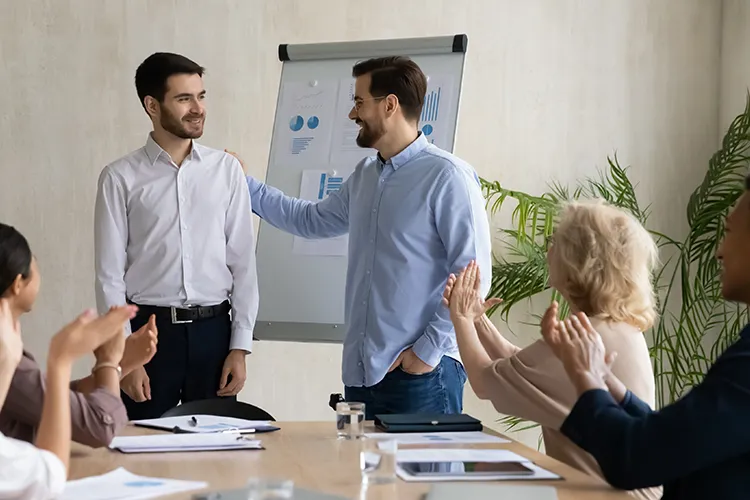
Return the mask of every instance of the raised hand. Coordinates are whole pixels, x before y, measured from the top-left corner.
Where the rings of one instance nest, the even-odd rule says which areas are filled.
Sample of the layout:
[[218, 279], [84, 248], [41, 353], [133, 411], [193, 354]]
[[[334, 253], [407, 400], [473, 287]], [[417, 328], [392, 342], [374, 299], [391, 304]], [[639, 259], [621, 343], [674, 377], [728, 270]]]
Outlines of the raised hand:
[[[502, 299], [494, 298], [485, 301], [480, 294], [480, 289], [481, 279], [479, 267], [473, 259], [462, 271], [452, 284], [450, 277], [444, 293], [444, 301], [448, 302], [451, 313], [451, 317], [454, 321], [461, 320], [468, 320], [475, 321], [483, 315], [490, 308], [502, 302]], [[450, 298], [445, 298], [447, 294]]]
[[92, 352], [106, 342], [118, 335], [122, 335], [125, 322], [132, 318], [137, 310], [137, 306], [127, 305], [113, 308], [104, 315], [97, 317], [93, 311], [87, 311], [78, 316], [75, 320], [64, 327], [52, 338], [49, 350], [49, 359], [71, 362], [84, 355]]
[[123, 373], [125, 375], [138, 368], [150, 362], [156, 352], [158, 340], [158, 328], [157, 330], [155, 315], [151, 314], [148, 322], [135, 332], [128, 336], [125, 342], [125, 347], [121, 362]]
[[585, 313], [577, 313], [558, 323], [558, 327], [547, 332], [545, 340], [562, 363], [566, 372], [580, 394], [588, 390], [597, 388], [607, 390], [606, 380], [610, 373], [610, 368], [615, 359], [616, 353], [607, 354], [601, 336], [593, 329]]

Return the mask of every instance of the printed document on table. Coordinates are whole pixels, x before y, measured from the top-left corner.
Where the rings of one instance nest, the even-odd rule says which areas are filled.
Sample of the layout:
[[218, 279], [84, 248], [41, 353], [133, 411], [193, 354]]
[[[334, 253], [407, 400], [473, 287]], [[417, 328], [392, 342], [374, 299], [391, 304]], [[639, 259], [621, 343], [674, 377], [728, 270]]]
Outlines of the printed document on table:
[[133, 421], [133, 425], [144, 427], [160, 429], [171, 431], [177, 430], [182, 432], [201, 433], [212, 433], [236, 431], [254, 429], [260, 432], [267, 430], [277, 429], [267, 421], [256, 421], [229, 417], [197, 414], [191, 415], [139, 420]]
[[182, 452], [246, 449], [262, 449], [260, 441], [248, 439], [236, 433], [174, 434], [159, 434], [128, 436], [116, 436], [111, 442], [108, 448], [118, 450], [125, 453]]
[[[315, 202], [319, 202], [341, 189], [343, 183], [349, 175], [333, 170], [304, 170], [302, 175], [299, 198]], [[300, 255], [333, 256], [346, 256], [348, 247], [348, 234], [322, 239], [308, 239], [297, 236], [293, 237], [293, 253]]]
[[197, 481], [188, 481], [140, 476], [134, 474], [121, 467], [103, 475], [90, 477], [78, 480], [68, 481], [60, 500], [142, 500], [161, 497], [172, 494], [203, 489], [208, 487], [208, 483]]
[[[540, 480], [559, 479], [560, 476], [538, 466], [529, 460], [511, 451], [502, 449], [404, 449], [397, 452], [397, 475], [405, 481], [411, 482], [448, 481], [484, 481], [507, 480]], [[451, 473], [440, 475], [413, 476], [398, 465], [405, 462], [425, 462], [429, 463], [440, 462], [521, 462], [535, 472], [531, 475], [516, 475], [506, 474], [494, 476], [490, 475], [478, 475], [474, 476]]]
[[[338, 90], [331, 147], [330, 164], [334, 166], [346, 166], [352, 169], [365, 157], [377, 155], [377, 151], [370, 148], [362, 148], [356, 144], [356, 140], [360, 127], [348, 117], [354, 105], [355, 83], [355, 78], [340, 79]], [[373, 105], [374, 103], [368, 102], [364, 105]]]
[[326, 164], [330, 155], [330, 148], [337, 89], [337, 81], [313, 81], [304, 82], [290, 82], [283, 85], [280, 91], [279, 107], [274, 134], [273, 162], [278, 165], [293, 165]]
[[470, 432], [444, 432], [422, 433], [366, 433], [365, 436], [369, 438], [395, 440], [400, 444], [404, 445], [429, 444], [483, 444], [481, 443], [496, 444], [509, 443], [510, 441], [506, 439], [479, 431], [472, 431]]

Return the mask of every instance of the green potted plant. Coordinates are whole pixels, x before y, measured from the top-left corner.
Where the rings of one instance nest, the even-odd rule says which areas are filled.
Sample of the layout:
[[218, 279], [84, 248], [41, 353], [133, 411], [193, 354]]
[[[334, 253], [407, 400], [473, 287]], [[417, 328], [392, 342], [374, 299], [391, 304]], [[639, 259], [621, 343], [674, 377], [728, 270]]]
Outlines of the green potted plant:
[[[703, 180], [690, 197], [686, 210], [689, 232], [682, 240], [650, 230], [661, 249], [663, 263], [654, 277], [658, 298], [659, 321], [648, 334], [656, 381], [658, 407], [675, 400], [700, 381], [713, 360], [732, 342], [750, 318], [746, 307], [725, 302], [721, 295], [718, 263], [714, 255], [724, 232], [724, 218], [744, 190], [744, 179], [750, 164], [750, 94], [744, 112], [734, 119], [723, 138], [722, 146], [711, 158]], [[558, 183], [551, 184], [548, 191], [539, 196], [505, 188], [500, 183], [481, 179], [490, 212], [495, 215], [513, 201], [512, 227], [500, 229], [503, 253], [495, 261], [489, 297], [501, 297], [504, 302], [495, 308], [503, 321], [508, 322], [509, 313], [516, 305], [547, 291], [546, 241], [553, 231], [556, 214], [566, 200], [598, 197], [629, 211], [648, 228], [649, 207], [640, 207], [635, 187], [615, 156], [608, 159], [608, 167], [596, 177], [580, 180], [572, 190]], [[518, 427], [524, 421], [511, 417], [500, 420], [510, 429]], [[567, 315], [568, 307], [554, 290], [551, 298], [561, 303], [560, 315]], [[543, 310], [533, 315], [539, 318]]]

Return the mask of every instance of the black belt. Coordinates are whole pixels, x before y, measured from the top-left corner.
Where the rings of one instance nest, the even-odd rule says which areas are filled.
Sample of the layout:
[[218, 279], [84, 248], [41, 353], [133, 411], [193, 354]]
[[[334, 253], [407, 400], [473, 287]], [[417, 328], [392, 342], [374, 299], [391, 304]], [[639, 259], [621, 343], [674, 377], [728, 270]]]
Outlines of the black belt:
[[158, 320], [159, 318], [169, 320], [172, 324], [193, 323], [191, 322], [212, 318], [226, 314], [230, 311], [231, 307], [228, 300], [217, 305], [207, 306], [190, 306], [182, 308], [177, 307], [145, 305], [135, 304], [139, 307], [138, 314], [150, 315], [155, 314]]

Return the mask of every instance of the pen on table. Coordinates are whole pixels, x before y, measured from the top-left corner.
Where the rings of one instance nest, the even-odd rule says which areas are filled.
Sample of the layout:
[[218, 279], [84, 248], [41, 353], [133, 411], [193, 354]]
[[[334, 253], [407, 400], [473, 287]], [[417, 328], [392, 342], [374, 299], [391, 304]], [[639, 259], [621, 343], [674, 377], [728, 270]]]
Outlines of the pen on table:
[[255, 433], [255, 429], [253, 428], [249, 428], [251, 429], [228, 429], [220, 431], [218, 432], [223, 433], [233, 433], [241, 435], [251, 434]]

